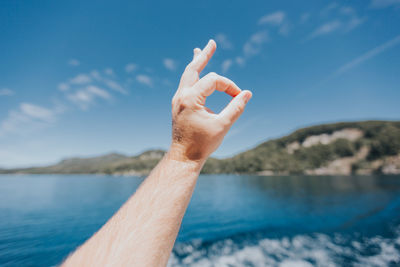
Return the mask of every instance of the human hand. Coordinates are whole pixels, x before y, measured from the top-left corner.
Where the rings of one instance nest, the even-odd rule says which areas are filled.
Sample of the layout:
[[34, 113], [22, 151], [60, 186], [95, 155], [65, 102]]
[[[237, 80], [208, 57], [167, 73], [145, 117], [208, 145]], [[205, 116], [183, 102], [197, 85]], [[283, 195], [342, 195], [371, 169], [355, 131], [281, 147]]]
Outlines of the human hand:
[[[224, 77], [212, 72], [199, 79], [199, 75], [206, 65], [216, 50], [216, 43], [211, 39], [202, 51], [198, 48], [194, 49], [194, 53], [193, 60], [187, 66], [183, 74], [178, 88], [172, 100], [172, 141], [170, 153], [174, 159], [185, 161], [196, 161], [203, 164], [210, 154], [218, 148], [229, 129], [242, 113], [247, 103], [252, 96], [251, 92], [246, 90], [242, 91], [235, 83]], [[216, 90], [221, 91], [226, 93], [233, 97], [231, 101], [219, 114], [215, 114], [205, 106], [206, 98]]]

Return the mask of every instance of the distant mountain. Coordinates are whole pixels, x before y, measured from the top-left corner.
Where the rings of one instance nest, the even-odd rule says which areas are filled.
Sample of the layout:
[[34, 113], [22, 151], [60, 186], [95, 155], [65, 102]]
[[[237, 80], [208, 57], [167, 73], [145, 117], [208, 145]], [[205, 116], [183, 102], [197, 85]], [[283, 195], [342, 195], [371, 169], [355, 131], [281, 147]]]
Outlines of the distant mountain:
[[158, 162], [162, 158], [166, 151], [158, 150], [149, 150], [137, 156], [130, 157], [120, 154], [113, 153], [97, 157], [85, 158], [73, 158], [65, 159], [54, 165], [43, 167], [37, 167], [17, 169], [0, 170], [0, 173], [41, 174], [94, 174], [98, 173], [109, 174], [123, 174], [140, 175], [148, 173]]
[[[395, 174], [400, 174], [400, 121], [363, 121], [361, 122], [346, 122], [313, 126], [300, 129], [284, 137], [267, 141], [253, 148], [230, 158], [221, 159], [211, 158], [207, 161], [203, 169], [202, 173], [248, 173], [264, 175], [283, 175], [294, 174], [327, 175], [372, 174], [372, 173]], [[55, 165], [44, 167], [4, 170], [0, 170], [0, 173], [61, 173], [65, 174], [82, 173], [98, 173], [124, 175], [143, 175], [149, 173], [163, 156], [166, 152], [161, 150], [150, 150], [137, 156], [131, 157], [118, 154], [110, 154], [103, 156], [91, 158], [73, 158], [64, 160]]]

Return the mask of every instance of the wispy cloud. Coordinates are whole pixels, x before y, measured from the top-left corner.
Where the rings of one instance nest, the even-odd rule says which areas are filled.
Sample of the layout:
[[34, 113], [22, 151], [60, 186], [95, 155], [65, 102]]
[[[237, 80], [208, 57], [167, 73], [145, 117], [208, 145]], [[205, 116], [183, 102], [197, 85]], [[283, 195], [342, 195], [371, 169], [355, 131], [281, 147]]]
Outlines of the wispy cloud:
[[1, 89], [0, 90], [0, 96], [11, 96], [15, 94], [15, 92], [8, 88], [3, 88]]
[[151, 77], [147, 75], [143, 74], [140, 74], [136, 76], [136, 80], [140, 83], [148, 86], [151, 87], [153, 86], [153, 82]]
[[300, 19], [300, 23], [304, 23], [308, 21], [310, 17], [310, 13], [306, 12], [308, 13], [305, 13], [301, 14]]
[[377, 47], [358, 57], [339, 68], [338, 70], [334, 72], [332, 76], [337, 76], [342, 74], [354, 68], [368, 60], [382, 53], [391, 48], [400, 44], [400, 35], [396, 36], [396, 37]]
[[95, 99], [98, 98], [106, 99], [107, 100], [111, 98], [111, 95], [105, 90], [96, 86], [90, 85], [86, 87], [68, 95], [68, 99], [79, 106], [81, 109], [86, 110], [90, 105], [94, 104]]
[[59, 107], [55, 107], [52, 109], [29, 103], [24, 102], [19, 105], [18, 109], [10, 111], [8, 115], [0, 124], [0, 137], [4, 136], [11, 133], [21, 135], [28, 133], [34, 129], [42, 127], [52, 123], [56, 121], [56, 115], [62, 111]]
[[58, 85], [58, 89], [61, 91], [67, 91], [73, 88], [78, 88], [79, 90], [82, 85], [90, 85], [95, 86], [99, 85], [99, 84], [119, 93], [126, 94], [128, 93], [126, 89], [118, 82], [116, 80], [116, 76], [112, 68], [107, 68], [104, 70], [104, 74], [96, 70], [92, 71], [88, 74], [83, 73], [78, 75], [66, 82], [63, 82]]
[[176, 61], [170, 58], [164, 58], [163, 60], [163, 64], [165, 68], [171, 71], [175, 71], [177, 66], [177, 65]]
[[279, 33], [282, 35], [286, 35], [288, 34], [290, 29], [290, 25], [287, 18], [286, 13], [282, 11], [275, 11], [277, 12], [267, 14], [260, 18], [258, 22], [259, 25], [268, 25], [276, 27], [279, 27]]
[[328, 34], [338, 30], [341, 26], [342, 24], [339, 20], [335, 20], [326, 23], [320, 26], [311, 33], [307, 39], [308, 40], [315, 38], [319, 36]]
[[355, 10], [352, 7], [348, 6], [344, 6], [340, 8], [339, 11], [341, 14], [346, 15], [351, 15], [355, 14]]
[[259, 19], [258, 24], [262, 25], [265, 24], [273, 25], [277, 26], [281, 25], [284, 21], [286, 15], [285, 14], [283, 11], [276, 11], [276, 12], [264, 15], [264, 16]]
[[125, 71], [128, 73], [131, 73], [135, 71], [138, 67], [136, 64], [132, 63], [128, 63], [125, 67]]
[[360, 18], [356, 16], [353, 16], [344, 26], [344, 30], [345, 32], [349, 32], [353, 30], [354, 29], [359, 26], [366, 21], [366, 18]]
[[343, 33], [347, 33], [353, 30], [358, 27], [366, 21], [366, 17], [362, 18], [358, 16], [354, 8], [350, 6], [342, 6], [334, 2], [323, 9], [320, 13], [321, 17], [326, 17], [327, 13], [331, 13], [335, 17], [333, 20], [326, 22], [319, 26], [304, 39], [304, 41], [308, 41], [315, 38], [337, 32]]
[[46, 108], [36, 105], [29, 103], [21, 103], [20, 106], [21, 113], [33, 119], [35, 119], [48, 122], [54, 121], [55, 117], [55, 115], [53, 111], [47, 108]]
[[70, 59], [68, 62], [69, 65], [74, 66], [79, 66], [80, 65], [80, 61], [76, 59]]
[[332, 2], [334, 3], [331, 3], [327, 6], [321, 10], [320, 15], [322, 16], [326, 16], [331, 12], [339, 7], [339, 6], [336, 2]]
[[222, 72], [225, 73], [229, 70], [233, 63], [234, 62], [230, 59], [227, 59], [223, 61], [222, 64]]
[[61, 83], [58, 85], [58, 89], [61, 91], [67, 91], [70, 87], [68, 83], [63, 83], [65, 82]]
[[104, 73], [110, 76], [114, 76], [115, 75], [113, 69], [111, 68], [106, 68], [104, 71]]
[[357, 13], [354, 8], [353, 8], [349, 6], [343, 6], [339, 8], [339, 13], [344, 16], [346, 16], [341, 20], [343, 21], [342, 25], [344, 32], [349, 32], [359, 26], [366, 21], [366, 17], [362, 18], [357, 15]]
[[253, 56], [259, 54], [261, 51], [262, 45], [268, 41], [269, 39], [268, 32], [264, 30], [265, 31], [260, 31], [252, 35], [248, 41], [244, 44], [243, 49], [244, 55], [247, 57]]
[[289, 34], [291, 27], [289, 23], [284, 23], [279, 29], [279, 33], [284, 36], [287, 36]]
[[91, 82], [92, 80], [90, 76], [86, 74], [80, 74], [76, 76], [70, 80], [70, 83], [73, 84], [79, 84], [77, 85], [87, 84]]
[[94, 78], [96, 81], [102, 81], [103, 79], [103, 78], [100, 73], [100, 72], [96, 70], [92, 70], [90, 73], [90, 76]]
[[269, 35], [267, 30], [261, 30], [257, 32], [256, 32], [250, 36], [250, 38], [244, 43], [243, 47], [243, 51], [242, 55], [238, 55], [233, 59], [227, 59], [223, 61], [221, 65], [222, 71], [222, 72], [226, 72], [235, 64], [243, 67], [248, 59], [257, 55], [262, 52], [263, 45], [269, 41]]
[[113, 80], [108, 79], [104, 79], [104, 82], [107, 86], [109, 88], [112, 90], [119, 92], [123, 94], [127, 94], [128, 93], [126, 89], [125, 91], [125, 88], [124, 88], [117, 82]]
[[226, 34], [220, 33], [215, 36], [215, 41], [217, 42], [218, 46], [225, 50], [228, 50], [233, 49], [233, 45], [231, 41], [229, 39]]
[[385, 8], [387, 7], [400, 5], [400, 0], [372, 0], [370, 4], [370, 7], [373, 8], [377, 8], [377, 9], [381, 8]]
[[240, 66], [244, 66], [245, 62], [244, 58], [240, 56], [239, 56], [235, 58], [235, 63], [239, 65]]

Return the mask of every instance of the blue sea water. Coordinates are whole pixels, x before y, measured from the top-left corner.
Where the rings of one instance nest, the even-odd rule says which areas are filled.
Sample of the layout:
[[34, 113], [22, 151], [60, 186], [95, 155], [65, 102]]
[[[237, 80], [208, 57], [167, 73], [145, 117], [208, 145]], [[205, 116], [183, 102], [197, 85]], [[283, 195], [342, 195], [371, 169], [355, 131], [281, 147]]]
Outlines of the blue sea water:
[[[400, 176], [313, 177], [309, 176], [268, 177], [240, 175], [201, 175], [191, 202], [184, 218], [178, 238], [168, 264], [170, 266], [362, 266], [400, 266]], [[56, 266], [71, 252], [100, 228], [135, 190], [142, 181], [139, 177], [121, 177], [86, 175], [1, 175], [0, 180], [0, 266]]]

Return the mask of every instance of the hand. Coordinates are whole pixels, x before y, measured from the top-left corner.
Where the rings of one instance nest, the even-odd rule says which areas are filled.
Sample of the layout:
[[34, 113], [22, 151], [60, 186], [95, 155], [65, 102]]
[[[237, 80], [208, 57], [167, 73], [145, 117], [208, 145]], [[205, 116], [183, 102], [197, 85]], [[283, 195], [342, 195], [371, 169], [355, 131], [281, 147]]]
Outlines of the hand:
[[[195, 161], [204, 163], [208, 156], [218, 148], [229, 129], [242, 113], [247, 103], [252, 96], [251, 92], [246, 90], [242, 91], [235, 83], [228, 79], [212, 72], [199, 79], [199, 75], [209, 61], [216, 49], [216, 43], [211, 39], [202, 51], [198, 48], [194, 49], [194, 53], [193, 60], [187, 66], [183, 74], [177, 91], [172, 100], [172, 127], [173, 129], [170, 153], [174, 159], [185, 161]], [[215, 114], [205, 106], [206, 98], [216, 90], [227, 93], [234, 98], [219, 114]]]

